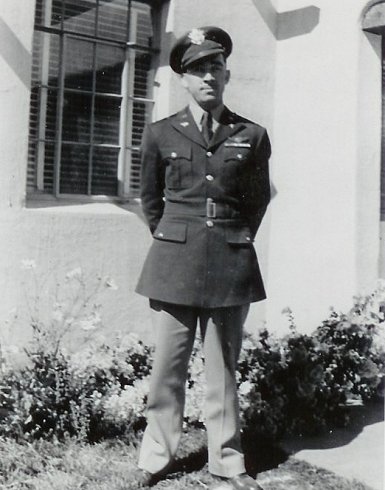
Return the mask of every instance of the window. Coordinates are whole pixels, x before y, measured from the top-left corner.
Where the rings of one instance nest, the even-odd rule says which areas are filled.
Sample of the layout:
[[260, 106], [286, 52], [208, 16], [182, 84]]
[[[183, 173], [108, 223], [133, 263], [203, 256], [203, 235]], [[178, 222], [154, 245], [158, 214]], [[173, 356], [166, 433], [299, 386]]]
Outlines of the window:
[[138, 194], [140, 169], [139, 148], [143, 128], [151, 113], [153, 102], [151, 98], [152, 82], [153, 37], [152, 12], [150, 2], [125, 0], [36, 0], [31, 97], [27, 189], [29, 194], [50, 194], [56, 196], [106, 196], [123, 198]]

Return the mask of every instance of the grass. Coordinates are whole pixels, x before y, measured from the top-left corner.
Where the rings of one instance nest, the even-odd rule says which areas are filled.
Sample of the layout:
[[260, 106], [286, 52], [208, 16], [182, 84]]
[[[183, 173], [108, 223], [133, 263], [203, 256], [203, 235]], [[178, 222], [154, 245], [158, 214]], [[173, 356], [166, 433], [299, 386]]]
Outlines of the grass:
[[[10, 439], [0, 439], [0, 489], [5, 490], [129, 490], [132, 472], [135, 469], [139, 438], [130, 441], [114, 440], [106, 441], [92, 445], [70, 440], [61, 443], [57, 442], [37, 441], [33, 443], [19, 443]], [[246, 450], [248, 468], [251, 474], [259, 473], [257, 479], [265, 490], [370, 490], [366, 486], [358, 482], [345, 480], [329, 472], [293, 458], [288, 458], [278, 449], [264, 447], [263, 451], [249, 445]], [[208, 489], [215, 482], [208, 472], [206, 463], [207, 455], [205, 434], [203, 430], [197, 430], [184, 435], [178, 455], [177, 461], [170, 475], [152, 488], [156, 490]]]
[[[132, 482], [132, 473], [136, 466], [138, 439], [105, 441], [92, 445], [73, 440], [62, 442], [37, 441], [33, 443], [19, 443], [13, 440], [0, 439], [0, 490], [129, 490]], [[248, 470], [254, 475], [258, 472], [257, 479], [265, 490], [370, 490], [366, 486], [358, 482], [345, 480], [329, 472], [293, 458], [287, 458], [278, 448], [265, 448], [258, 453], [258, 447], [251, 448], [250, 443], [246, 450]], [[207, 457], [205, 433], [200, 429], [184, 435], [178, 455], [177, 461], [170, 475], [152, 488], [156, 490], [208, 489], [214, 481], [208, 472], [206, 462]]]

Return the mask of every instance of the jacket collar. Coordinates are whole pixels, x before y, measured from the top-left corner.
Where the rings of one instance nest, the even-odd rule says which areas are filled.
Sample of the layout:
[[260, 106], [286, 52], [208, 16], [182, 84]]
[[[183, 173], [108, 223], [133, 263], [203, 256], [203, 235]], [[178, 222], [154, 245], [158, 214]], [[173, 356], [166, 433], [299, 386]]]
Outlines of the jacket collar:
[[220, 123], [208, 146], [206, 143], [196, 124], [188, 106], [187, 106], [175, 115], [175, 117], [170, 121], [174, 128], [188, 138], [205, 148], [214, 148], [220, 144], [229, 137], [238, 132], [244, 128], [244, 124], [240, 118], [226, 107], [223, 110], [219, 123]]
[[175, 118], [172, 118], [171, 123], [175, 129], [181, 133], [189, 139], [197, 143], [201, 146], [206, 147], [206, 143], [195, 122], [190, 110], [188, 106], [182, 110], [175, 115]]
[[234, 113], [230, 111], [226, 106], [221, 114], [220, 123], [209, 144], [209, 148], [213, 148], [221, 144], [223, 141], [237, 133], [245, 127], [245, 126], [241, 118]]

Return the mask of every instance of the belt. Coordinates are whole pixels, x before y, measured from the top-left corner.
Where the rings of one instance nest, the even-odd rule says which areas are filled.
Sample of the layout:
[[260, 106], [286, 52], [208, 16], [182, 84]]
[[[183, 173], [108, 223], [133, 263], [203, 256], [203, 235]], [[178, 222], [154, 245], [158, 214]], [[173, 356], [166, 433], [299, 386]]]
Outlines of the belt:
[[222, 218], [224, 219], [241, 218], [241, 213], [228, 204], [215, 202], [212, 198], [207, 198], [205, 202], [197, 202], [199, 203], [191, 202], [186, 203], [180, 202], [174, 202], [166, 201], [164, 210], [164, 214], [173, 215], [183, 215], [198, 216], [210, 218]]

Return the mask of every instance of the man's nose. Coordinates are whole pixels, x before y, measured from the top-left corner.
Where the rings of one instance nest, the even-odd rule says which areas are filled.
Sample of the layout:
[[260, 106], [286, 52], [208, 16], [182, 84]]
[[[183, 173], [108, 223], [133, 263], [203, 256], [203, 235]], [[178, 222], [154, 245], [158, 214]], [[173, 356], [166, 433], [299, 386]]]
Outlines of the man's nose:
[[205, 70], [204, 77], [202, 78], [206, 81], [209, 81], [214, 79], [214, 77], [211, 71], [211, 70], [207, 69], [209, 70]]

